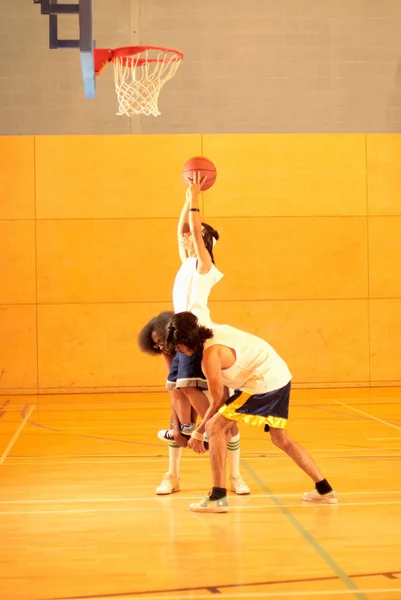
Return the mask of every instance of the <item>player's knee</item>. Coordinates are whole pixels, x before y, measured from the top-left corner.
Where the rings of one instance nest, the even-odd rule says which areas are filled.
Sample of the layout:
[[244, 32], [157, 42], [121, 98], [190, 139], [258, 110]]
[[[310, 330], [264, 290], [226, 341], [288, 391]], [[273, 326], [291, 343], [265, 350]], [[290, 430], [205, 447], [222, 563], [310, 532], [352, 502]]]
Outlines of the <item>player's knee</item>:
[[201, 392], [203, 391], [198, 388], [194, 387], [183, 387], [185, 388], [180, 388], [181, 391], [185, 396], [189, 401], [193, 398], [197, 398]]
[[222, 429], [221, 424], [219, 424], [219, 422], [217, 418], [213, 418], [207, 422], [206, 425], [205, 430], [209, 438], [220, 433], [221, 433]]
[[211, 420], [206, 423], [205, 430], [206, 433], [209, 438], [215, 433], [215, 429]]
[[289, 445], [289, 441], [285, 430], [275, 430], [271, 429], [270, 431], [272, 443], [275, 445], [279, 448], [285, 451]]

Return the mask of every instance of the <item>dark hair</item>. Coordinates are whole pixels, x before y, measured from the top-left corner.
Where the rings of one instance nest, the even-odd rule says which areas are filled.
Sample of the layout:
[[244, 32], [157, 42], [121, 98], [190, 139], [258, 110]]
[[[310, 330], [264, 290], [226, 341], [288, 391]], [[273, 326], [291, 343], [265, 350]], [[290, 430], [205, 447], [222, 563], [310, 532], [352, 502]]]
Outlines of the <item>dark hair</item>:
[[200, 353], [203, 351], [205, 341], [213, 337], [213, 331], [199, 324], [198, 319], [193, 313], [185, 311], [174, 315], [167, 326], [166, 331], [166, 343], [168, 348], [175, 349], [181, 344], [186, 346], [191, 350]]
[[203, 222], [201, 224], [203, 228], [202, 234], [206, 249], [207, 249], [211, 257], [213, 263], [214, 263], [213, 248], [213, 239], [218, 240], [219, 238], [219, 233], [210, 225]]
[[174, 315], [174, 312], [170, 311], [160, 312], [158, 316], [152, 318], [142, 329], [138, 335], [138, 344], [141, 350], [149, 354], [156, 355], [161, 354], [162, 350], [159, 348], [155, 348], [155, 343], [152, 337], [152, 332], [156, 333], [158, 339], [164, 343], [166, 339], [166, 326]]

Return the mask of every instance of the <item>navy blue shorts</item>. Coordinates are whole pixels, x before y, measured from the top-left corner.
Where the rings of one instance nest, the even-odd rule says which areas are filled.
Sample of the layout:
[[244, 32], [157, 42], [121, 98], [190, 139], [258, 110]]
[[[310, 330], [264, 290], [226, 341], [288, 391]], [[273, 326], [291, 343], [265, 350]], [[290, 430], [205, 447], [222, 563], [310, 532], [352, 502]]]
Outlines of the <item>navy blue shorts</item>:
[[192, 356], [188, 356], [180, 352], [176, 352], [171, 365], [170, 371], [167, 378], [166, 385], [166, 389], [177, 389], [187, 387], [195, 387], [207, 390], [207, 381], [202, 371], [201, 367], [202, 355], [198, 354]]
[[238, 422], [243, 422], [247, 424], [259, 427], [264, 427], [265, 432], [269, 432], [270, 427], [280, 429], [286, 429], [288, 420], [291, 385], [291, 381], [282, 388], [270, 392], [258, 394], [252, 394], [239, 390], [235, 390], [233, 394], [219, 410], [218, 412], [228, 419]]

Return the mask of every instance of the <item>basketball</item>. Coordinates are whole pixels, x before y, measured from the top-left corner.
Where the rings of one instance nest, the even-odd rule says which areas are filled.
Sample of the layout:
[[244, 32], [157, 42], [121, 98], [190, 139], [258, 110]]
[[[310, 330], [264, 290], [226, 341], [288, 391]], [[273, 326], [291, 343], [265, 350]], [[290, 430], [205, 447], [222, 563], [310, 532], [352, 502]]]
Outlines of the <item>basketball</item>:
[[208, 159], [204, 157], [198, 156], [190, 159], [184, 164], [182, 172], [183, 178], [186, 184], [188, 179], [192, 180], [193, 172], [196, 171], [201, 173], [201, 180], [206, 176], [208, 176], [202, 188], [202, 191], [205, 191], [211, 187], [215, 183], [217, 174], [216, 168], [214, 164]]

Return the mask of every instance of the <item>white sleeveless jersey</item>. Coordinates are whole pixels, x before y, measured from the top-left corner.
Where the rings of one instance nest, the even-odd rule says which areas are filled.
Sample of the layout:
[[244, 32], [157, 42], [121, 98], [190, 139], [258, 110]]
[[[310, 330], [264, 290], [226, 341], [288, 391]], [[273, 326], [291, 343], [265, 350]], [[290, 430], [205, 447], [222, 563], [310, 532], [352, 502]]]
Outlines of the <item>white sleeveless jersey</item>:
[[268, 343], [259, 337], [227, 325], [216, 325], [212, 327], [214, 335], [212, 339], [207, 340], [204, 346], [204, 350], [213, 345], [220, 344], [235, 350], [236, 358], [234, 365], [221, 371], [223, 381], [226, 386], [232, 390], [239, 389], [252, 394], [258, 394], [273, 391], [281, 388], [288, 384], [292, 377], [286, 363]]
[[175, 313], [189, 311], [197, 316], [200, 324], [207, 326], [212, 325], [208, 304], [208, 300], [212, 287], [222, 279], [223, 275], [212, 262], [211, 267], [207, 274], [200, 274], [197, 270], [197, 257], [187, 258], [182, 264], [176, 276], [173, 288], [173, 304]]

